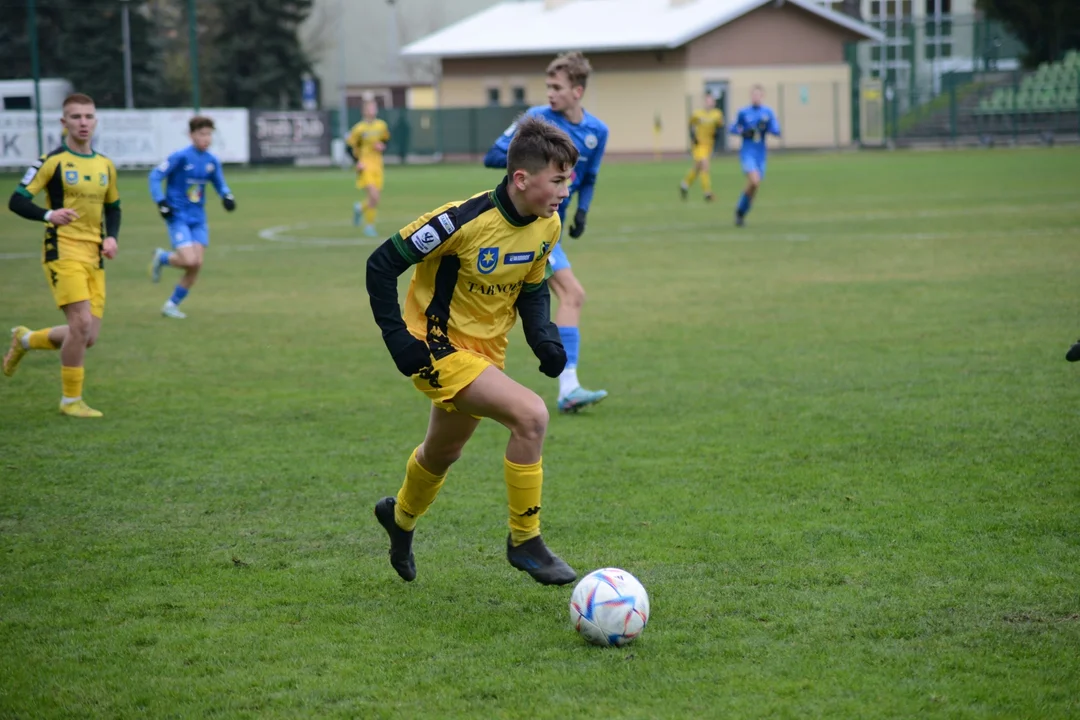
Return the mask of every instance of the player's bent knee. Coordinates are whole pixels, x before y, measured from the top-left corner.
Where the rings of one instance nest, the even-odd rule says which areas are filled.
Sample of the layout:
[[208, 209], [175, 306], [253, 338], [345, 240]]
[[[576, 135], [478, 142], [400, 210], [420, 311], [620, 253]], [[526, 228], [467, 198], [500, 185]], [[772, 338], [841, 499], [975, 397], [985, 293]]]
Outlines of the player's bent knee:
[[549, 420], [549, 412], [544, 400], [534, 393], [530, 393], [528, 397], [515, 411], [513, 433], [524, 440], [535, 441], [541, 441], [545, 435]]

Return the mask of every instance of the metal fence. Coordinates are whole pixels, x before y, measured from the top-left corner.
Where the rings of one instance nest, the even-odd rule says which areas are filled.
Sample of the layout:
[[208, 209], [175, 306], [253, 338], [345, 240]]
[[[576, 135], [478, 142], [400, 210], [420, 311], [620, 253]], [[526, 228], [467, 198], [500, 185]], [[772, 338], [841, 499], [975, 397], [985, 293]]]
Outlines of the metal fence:
[[[1072, 50], [1032, 71], [1024, 71], [1021, 63], [1026, 47], [998, 23], [974, 16], [941, 16], [934, 18], [868, 19], [886, 35], [884, 42], [855, 44], [847, 49], [852, 71], [854, 106], [860, 105], [860, 87], [870, 82], [880, 83], [882, 99], [883, 140], [902, 143], [906, 141], [976, 139], [986, 142], [1004, 138], [1016, 142], [1031, 138], [1046, 139], [1059, 134], [1074, 136], [1080, 133], [1080, 56]], [[857, 111], [852, 119], [856, 137], [863, 137]]]
[[[497, 138], [526, 110], [527, 106], [515, 107], [492, 106], [488, 107], [425, 109], [390, 108], [381, 110], [379, 116], [387, 122], [392, 136], [386, 151], [387, 155], [400, 157], [403, 161], [409, 156], [431, 156], [438, 157], [472, 155], [483, 155]], [[331, 111], [330, 124], [334, 129], [350, 127], [361, 119], [360, 109], [350, 108], [346, 124], [341, 126], [338, 112]]]

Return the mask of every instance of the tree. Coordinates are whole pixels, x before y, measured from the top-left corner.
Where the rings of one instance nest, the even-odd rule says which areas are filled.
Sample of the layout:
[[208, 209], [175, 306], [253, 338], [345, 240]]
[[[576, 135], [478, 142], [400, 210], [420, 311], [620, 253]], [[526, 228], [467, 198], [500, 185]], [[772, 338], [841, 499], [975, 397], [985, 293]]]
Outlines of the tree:
[[[121, 7], [119, 0], [37, 0], [38, 49], [41, 76], [68, 79], [77, 91], [92, 95], [99, 107], [123, 107], [125, 99]], [[160, 100], [162, 57], [160, 47], [155, 41], [145, 0], [133, 0], [130, 5], [133, 89], [137, 105], [155, 106]], [[26, 3], [18, 0], [4, 0], [0, 20], [0, 77], [23, 79], [32, 77], [31, 57]]]
[[1075, 0], [977, 0], [976, 6], [990, 19], [1002, 22], [1028, 49], [1023, 59], [1026, 66], [1032, 67], [1042, 62], [1059, 60], [1067, 50], [1080, 47], [1080, 3]]
[[230, 0], [217, 6], [220, 16], [215, 35], [213, 56], [204, 63], [207, 80], [204, 84], [208, 102], [252, 108], [292, 108], [300, 106], [302, 74], [311, 70], [312, 63], [302, 46], [299, 33], [300, 26], [312, 10], [313, 0]]

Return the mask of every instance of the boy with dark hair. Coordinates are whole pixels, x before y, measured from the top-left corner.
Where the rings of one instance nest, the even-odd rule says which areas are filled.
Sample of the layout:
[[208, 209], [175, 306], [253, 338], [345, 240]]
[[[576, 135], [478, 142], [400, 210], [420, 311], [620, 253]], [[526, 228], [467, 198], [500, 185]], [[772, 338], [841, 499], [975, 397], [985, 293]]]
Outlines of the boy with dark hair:
[[[385, 497], [375, 505], [375, 515], [390, 537], [390, 564], [405, 581], [412, 581], [417, 573], [411, 547], [416, 520], [431, 506], [448, 472], [483, 417], [494, 419], [511, 431], [503, 463], [509, 510], [508, 561], [543, 584], [565, 585], [577, 577], [573, 569], [547, 549], [540, 535], [542, 469], [541, 454], [549, 416], [543, 399], [502, 372], [509, 332], [520, 315], [526, 340], [547, 376], [557, 377], [567, 362], [557, 327], [550, 321], [550, 298], [544, 275], [548, 257], [560, 236], [559, 206], [568, 195], [571, 175], [579, 153], [566, 133], [539, 118], [526, 117], [519, 125], [508, 153], [507, 174], [497, 188], [462, 201], [448, 203], [412, 222], [372, 253], [367, 264], [367, 287], [373, 313], [396, 367], [433, 403], [425, 439], [408, 459], [404, 482], [396, 497]], [[397, 277], [415, 265], [403, 315], [398, 304]]]
[[[162, 309], [163, 316], [181, 320], [187, 316], [178, 308], [195, 282], [203, 263], [205, 250], [209, 241], [208, 225], [205, 212], [205, 187], [208, 182], [212, 184], [222, 199], [224, 208], [231, 213], [236, 207], [235, 200], [225, 181], [219, 159], [208, 151], [213, 139], [214, 123], [209, 117], [195, 116], [188, 122], [192, 145], [172, 154], [149, 174], [150, 193], [167, 227], [173, 249], [171, 253], [159, 248], [155, 251], [150, 267], [151, 280], [156, 283], [160, 280], [162, 268], [166, 266], [176, 267], [184, 270], [184, 274]], [[161, 189], [165, 180], [165, 192]]]

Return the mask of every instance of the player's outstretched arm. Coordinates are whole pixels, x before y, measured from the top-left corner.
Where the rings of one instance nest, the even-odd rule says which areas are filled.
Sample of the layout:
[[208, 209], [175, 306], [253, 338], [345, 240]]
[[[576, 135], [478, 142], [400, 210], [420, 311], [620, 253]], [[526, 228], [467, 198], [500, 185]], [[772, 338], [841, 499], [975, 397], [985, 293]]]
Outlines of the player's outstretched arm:
[[415, 375], [432, 363], [427, 345], [410, 334], [402, 317], [398, 299], [397, 280], [412, 264], [399, 252], [392, 239], [383, 243], [368, 259], [366, 271], [366, 285], [374, 318], [381, 331], [384, 342], [399, 371], [406, 376]]
[[540, 371], [551, 378], [558, 377], [566, 366], [567, 358], [557, 327], [550, 319], [550, 295], [546, 280], [535, 286], [525, 285], [514, 304], [521, 319], [526, 341], [540, 362]]

